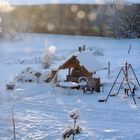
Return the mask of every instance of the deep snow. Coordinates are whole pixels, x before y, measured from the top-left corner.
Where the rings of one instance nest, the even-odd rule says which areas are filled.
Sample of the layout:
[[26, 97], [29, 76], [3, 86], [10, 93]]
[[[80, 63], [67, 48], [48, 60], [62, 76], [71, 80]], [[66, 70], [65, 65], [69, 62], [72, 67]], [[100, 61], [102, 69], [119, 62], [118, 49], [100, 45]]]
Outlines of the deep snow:
[[[80, 118], [79, 123], [82, 129], [82, 133], [76, 136], [76, 139], [81, 140], [140, 140], [140, 100], [137, 98], [140, 94], [138, 89], [136, 92], [136, 96], [137, 105], [134, 105], [132, 97], [124, 98], [123, 89], [117, 97], [110, 97], [107, 103], [99, 103], [98, 99], [106, 97], [117, 74], [126, 61], [130, 62], [134, 68], [139, 80], [140, 78], [140, 67], [139, 63], [140, 57], [140, 47], [139, 49], [140, 39], [136, 39], [128, 40], [130, 39], [117, 40], [109, 38], [77, 36], [61, 35], [53, 35], [27, 34], [23, 40], [19, 41], [12, 41], [0, 40], [0, 72], [1, 76], [0, 83], [0, 115], [0, 140], [9, 140], [13, 137], [11, 112], [12, 110], [13, 101], [15, 101], [15, 118], [17, 138], [23, 140], [61, 140], [61, 135], [66, 126], [72, 123], [67, 113], [76, 108], [80, 108]], [[101, 93], [97, 93], [89, 95], [85, 95], [82, 91], [58, 88], [50, 84], [40, 83], [17, 83], [16, 87], [14, 91], [7, 91], [5, 88], [5, 84], [13, 80], [16, 74], [20, 73], [24, 69], [28, 67], [32, 67], [37, 70], [44, 71], [41, 63], [34, 63], [34, 59], [42, 57], [45, 47], [51, 46], [56, 46], [56, 59], [52, 65], [52, 67], [56, 67], [65, 58], [71, 53], [77, 50], [79, 46], [83, 46], [85, 44], [87, 49], [98, 51], [102, 53], [103, 55], [95, 57], [100, 61], [103, 66], [107, 66], [107, 62], [111, 61], [111, 78], [107, 79], [107, 71], [101, 71], [97, 73], [101, 78], [102, 83], [105, 85]], [[132, 49], [129, 55], [127, 54], [131, 42]], [[21, 64], [19, 60], [25, 60], [29, 63], [23, 63]]]

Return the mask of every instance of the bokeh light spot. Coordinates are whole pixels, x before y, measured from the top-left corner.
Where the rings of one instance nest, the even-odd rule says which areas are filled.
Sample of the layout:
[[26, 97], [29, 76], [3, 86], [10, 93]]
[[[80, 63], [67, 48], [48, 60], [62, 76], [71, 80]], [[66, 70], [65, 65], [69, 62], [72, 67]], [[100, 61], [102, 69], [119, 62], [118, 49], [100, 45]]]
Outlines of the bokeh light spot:
[[48, 31], [53, 31], [55, 29], [55, 25], [51, 23], [47, 24], [47, 27]]
[[91, 21], [95, 21], [97, 16], [95, 12], [90, 12], [88, 16], [88, 19]]
[[71, 11], [73, 12], [77, 12], [78, 10], [78, 6], [76, 5], [72, 5], [70, 8]]
[[80, 19], [81, 19], [85, 18], [86, 14], [83, 10], [79, 10], [77, 13], [77, 17]]
[[50, 53], [53, 54], [56, 52], [56, 47], [54, 46], [49, 46], [49, 48], [48, 48]]

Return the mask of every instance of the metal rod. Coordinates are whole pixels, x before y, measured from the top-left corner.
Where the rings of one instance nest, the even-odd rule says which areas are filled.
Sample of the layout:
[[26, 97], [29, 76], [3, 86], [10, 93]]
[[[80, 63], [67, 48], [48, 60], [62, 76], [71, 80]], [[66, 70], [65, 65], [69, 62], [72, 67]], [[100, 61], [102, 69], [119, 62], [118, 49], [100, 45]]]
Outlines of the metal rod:
[[133, 100], [136, 105], [136, 101], [132, 93], [132, 92], [129, 82], [127, 82], [128, 84], [129, 89]]
[[123, 79], [117, 92], [117, 96], [119, 94], [120, 90], [125, 79], [124, 77]]
[[[133, 95], [132, 94], [131, 86], [130, 85], [128, 80], [125, 81], [127, 82], [131, 95], [133, 100], [136, 105], [136, 101]], [[125, 73], [124, 68], [123, 70], [124, 75]]]
[[130, 67], [133, 73], [138, 84], [140, 87], [140, 82], [139, 81], [133, 68], [131, 64], [129, 64]]
[[121, 68], [113, 84], [110, 91], [105, 100], [106, 103], [108, 99], [116, 83], [121, 72], [123, 68]]

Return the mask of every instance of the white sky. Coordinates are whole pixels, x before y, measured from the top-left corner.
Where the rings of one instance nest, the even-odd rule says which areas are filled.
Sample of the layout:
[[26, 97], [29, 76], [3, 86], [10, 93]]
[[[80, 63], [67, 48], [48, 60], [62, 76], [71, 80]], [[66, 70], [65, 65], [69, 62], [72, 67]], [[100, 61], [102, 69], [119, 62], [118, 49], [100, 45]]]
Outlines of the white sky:
[[[81, 3], [79, 4], [92, 4], [97, 3], [101, 3], [105, 0], [8, 0], [9, 4], [10, 3], [13, 4], [18, 4], [23, 5], [21, 4], [25, 5], [24, 4], [30, 5], [35, 4], [45, 4], [60, 3], [69, 3], [73, 4], [72, 3], [77, 4]], [[132, 3], [140, 3], [140, 0], [126, 0]], [[0, 0], [0, 1], [4, 1], [4, 0]], [[5, 0], [6, 2], [7, 0]]]

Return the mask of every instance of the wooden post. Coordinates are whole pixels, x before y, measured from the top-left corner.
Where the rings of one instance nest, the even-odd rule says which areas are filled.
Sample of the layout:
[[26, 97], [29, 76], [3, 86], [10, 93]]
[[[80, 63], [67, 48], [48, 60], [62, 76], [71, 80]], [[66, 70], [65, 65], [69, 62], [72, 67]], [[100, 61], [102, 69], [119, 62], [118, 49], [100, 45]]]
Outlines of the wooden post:
[[128, 63], [126, 61], [125, 66], [125, 77], [127, 83], [128, 81]]
[[131, 49], [131, 43], [128, 50], [128, 55], [130, 53]]
[[83, 51], [85, 51], [86, 47], [85, 49], [85, 45], [83, 45]]
[[110, 71], [111, 73], [110, 66], [110, 61], [108, 61], [108, 80], [110, 77]]
[[102, 83], [102, 92], [104, 92], [104, 85]]
[[71, 68], [69, 68], [68, 70], [68, 74], [69, 76], [71, 72]]
[[79, 52], [82, 52], [82, 48], [80, 47], [78, 48]]

